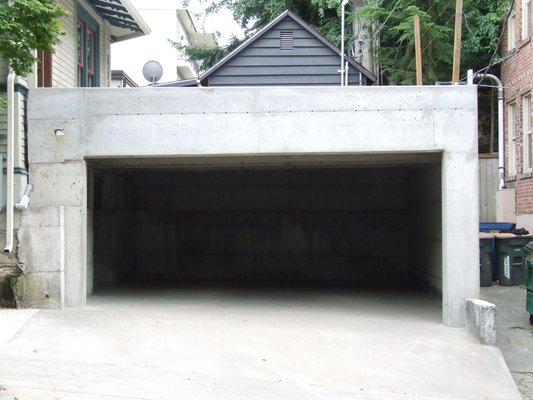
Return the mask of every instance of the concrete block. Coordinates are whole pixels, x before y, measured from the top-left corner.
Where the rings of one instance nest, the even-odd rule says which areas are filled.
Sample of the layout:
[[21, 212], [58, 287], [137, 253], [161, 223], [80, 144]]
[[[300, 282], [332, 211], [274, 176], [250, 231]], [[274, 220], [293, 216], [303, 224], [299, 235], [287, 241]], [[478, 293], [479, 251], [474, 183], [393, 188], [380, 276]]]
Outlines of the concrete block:
[[[83, 121], [79, 119], [71, 119], [31, 120], [28, 129], [29, 134], [28, 137], [29, 142], [28, 153], [30, 163], [57, 162], [62, 162], [66, 160], [82, 160], [85, 151], [84, 146], [84, 142]], [[58, 136], [53, 132], [57, 129], [63, 129], [67, 134]]]
[[495, 345], [497, 340], [497, 335], [495, 323], [496, 313], [496, 307], [494, 304], [478, 299], [466, 299], [465, 308], [465, 323], [467, 331], [474, 335], [482, 344]]
[[35, 227], [27, 227], [23, 226], [18, 230], [19, 246], [19, 259], [25, 266], [26, 272], [57, 272], [61, 271], [62, 260], [61, 245], [61, 226]]
[[59, 207], [55, 206], [49, 206], [37, 208], [31, 203], [31, 207], [23, 212], [22, 215], [21, 225], [25, 227], [56, 227], [60, 226], [60, 211]]
[[86, 171], [84, 162], [67, 162], [65, 163], [30, 164], [30, 174], [34, 189], [31, 196], [31, 207], [43, 207], [60, 205], [76, 207], [83, 206], [86, 201], [85, 197], [86, 189]]
[[62, 304], [62, 283], [61, 272], [36, 272], [18, 276], [15, 287], [15, 296], [18, 307], [23, 308], [35, 308], [54, 309], [61, 308]]
[[65, 207], [65, 232], [64, 236], [66, 253], [65, 251], [65, 290], [64, 294], [66, 307], [79, 307], [85, 305], [87, 294], [86, 277], [87, 273], [86, 244], [85, 210], [80, 207]]
[[[84, 115], [85, 105], [86, 99], [82, 90], [63, 89], [57, 88], [52, 89], [32, 88], [28, 97], [28, 112], [30, 125], [31, 127], [31, 121], [57, 119], [68, 119], [79, 118]], [[31, 138], [31, 129], [29, 137]]]

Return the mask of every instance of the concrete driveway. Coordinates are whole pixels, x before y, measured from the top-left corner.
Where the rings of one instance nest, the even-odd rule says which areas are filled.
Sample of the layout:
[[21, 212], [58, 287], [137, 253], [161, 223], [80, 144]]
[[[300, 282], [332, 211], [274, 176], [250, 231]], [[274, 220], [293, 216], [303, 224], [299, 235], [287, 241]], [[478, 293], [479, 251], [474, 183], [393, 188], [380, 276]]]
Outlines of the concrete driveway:
[[439, 301], [418, 292], [363, 290], [305, 289], [298, 290], [261, 288], [231, 289], [197, 287], [185, 289], [128, 290], [95, 296], [84, 310], [0, 311], [0, 327], [11, 327], [0, 343], [0, 399], [20, 400], [175, 399], [304, 399], [427, 400], [434, 399], [481, 400], [513, 400], [521, 398], [497, 347], [482, 346], [461, 329], [446, 328], [441, 325]]
[[497, 305], [497, 316], [496, 323], [498, 334], [498, 346], [502, 352], [504, 358], [523, 396], [523, 400], [533, 400], [533, 327], [529, 322], [529, 315], [526, 310], [526, 297], [527, 293], [526, 288], [521, 286], [507, 287], [494, 285], [480, 290], [483, 298]]

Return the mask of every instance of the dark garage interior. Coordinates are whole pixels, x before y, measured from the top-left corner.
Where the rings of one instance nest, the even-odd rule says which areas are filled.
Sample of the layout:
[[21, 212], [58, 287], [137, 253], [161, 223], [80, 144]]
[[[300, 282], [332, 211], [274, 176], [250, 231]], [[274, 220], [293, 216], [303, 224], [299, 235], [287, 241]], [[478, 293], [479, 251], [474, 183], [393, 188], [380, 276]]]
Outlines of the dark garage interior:
[[146, 168], [92, 167], [89, 173], [89, 234], [93, 257], [88, 268], [89, 291], [122, 285], [183, 284], [190, 282], [215, 282], [223, 285], [241, 283], [285, 285], [307, 284], [350, 285], [419, 284], [439, 291], [441, 286], [441, 179], [439, 163], [416, 164], [300, 167]]

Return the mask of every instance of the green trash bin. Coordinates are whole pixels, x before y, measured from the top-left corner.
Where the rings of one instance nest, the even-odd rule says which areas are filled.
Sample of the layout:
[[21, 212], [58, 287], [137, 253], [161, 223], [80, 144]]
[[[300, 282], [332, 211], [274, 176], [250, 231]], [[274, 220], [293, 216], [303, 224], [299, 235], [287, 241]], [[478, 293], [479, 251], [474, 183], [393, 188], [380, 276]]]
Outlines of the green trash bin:
[[533, 242], [529, 242], [525, 247], [525, 258], [527, 269], [527, 290], [526, 309], [530, 316], [530, 323], [533, 324]]
[[480, 287], [487, 287], [492, 285], [493, 263], [493, 235], [488, 233], [479, 233], [480, 251]]
[[524, 285], [526, 282], [526, 267], [524, 257], [524, 246], [532, 240], [530, 236], [524, 237], [508, 234], [495, 234], [497, 241], [497, 252], [499, 284], [502, 286], [511, 286]]

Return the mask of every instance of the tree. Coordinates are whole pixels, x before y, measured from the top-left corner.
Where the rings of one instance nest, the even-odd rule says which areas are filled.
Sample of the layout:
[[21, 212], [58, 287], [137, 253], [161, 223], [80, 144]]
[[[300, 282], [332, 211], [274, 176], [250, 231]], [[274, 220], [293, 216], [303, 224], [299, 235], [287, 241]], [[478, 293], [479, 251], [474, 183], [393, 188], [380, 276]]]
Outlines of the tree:
[[[414, 38], [413, 17], [418, 14], [421, 20], [423, 59], [425, 82], [432, 84], [438, 81], [450, 81], [452, 68], [455, 1], [443, 0], [368, 0], [366, 5], [361, 8], [358, 13], [368, 24], [376, 24], [380, 27], [379, 36], [380, 46], [376, 49], [381, 65], [383, 74], [387, 81], [393, 84], [413, 84], [415, 80]], [[477, 70], [486, 66], [498, 41], [502, 20], [509, 5], [509, 1], [495, 0], [464, 0], [464, 24], [462, 48], [462, 72], [470, 68]]]
[[[455, 2], [451, 0], [367, 0], [365, 5], [354, 12], [352, 0], [349, 4], [346, 31], [346, 44], [348, 49], [353, 48], [354, 35], [351, 23], [356, 18], [361, 18], [369, 25], [368, 30], [375, 32], [380, 44], [374, 49], [377, 53], [385, 80], [393, 84], [411, 84], [415, 82], [414, 36], [413, 19], [415, 15], [419, 15], [421, 22], [425, 82], [431, 84], [437, 81], [450, 81], [451, 75], [453, 45]], [[224, 7], [232, 8], [235, 19], [245, 30], [248, 37], [264, 26], [286, 9], [293, 11], [310, 24], [335, 45], [340, 46], [340, 0], [219, 0], [207, 2], [206, 13], [213, 13]], [[479, 69], [486, 65], [497, 42], [502, 20], [510, 0], [465, 0], [462, 69], [470, 68]], [[197, 59], [198, 51], [194, 48], [185, 46], [181, 48], [191, 59]], [[217, 61], [228, 52], [229, 48], [219, 48]], [[213, 64], [206, 62], [202, 67], [207, 68]]]
[[13, 0], [8, 3], [0, 3], [0, 58], [9, 60], [10, 66], [17, 75], [24, 76], [31, 72], [36, 59], [33, 53], [34, 49], [52, 53], [54, 45], [58, 43], [60, 37], [64, 32], [61, 25], [60, 18], [69, 14], [53, 0]]

